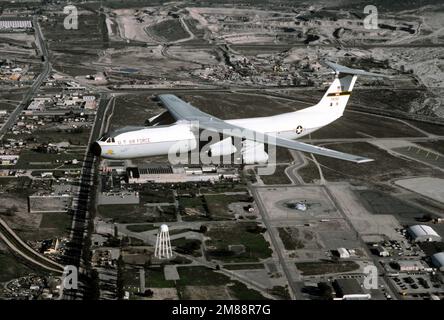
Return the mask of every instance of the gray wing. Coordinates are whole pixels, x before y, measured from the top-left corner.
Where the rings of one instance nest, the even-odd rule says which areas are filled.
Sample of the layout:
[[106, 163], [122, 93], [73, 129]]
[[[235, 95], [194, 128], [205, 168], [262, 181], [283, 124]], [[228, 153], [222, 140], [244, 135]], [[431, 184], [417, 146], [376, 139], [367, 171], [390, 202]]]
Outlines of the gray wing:
[[345, 153], [325, 148], [304, 143], [293, 140], [277, 137], [230, 124], [218, 119], [214, 119], [209, 121], [199, 121], [199, 128], [205, 129], [211, 131], [221, 133], [225, 135], [254, 141], [286, 148], [315, 154], [349, 161], [357, 163], [363, 163], [373, 161], [373, 159], [363, 157]]
[[198, 121], [199, 129], [205, 129], [214, 132], [221, 133], [227, 136], [231, 136], [273, 145], [299, 151], [311, 153], [334, 158], [360, 163], [368, 162], [374, 160], [341, 152], [288, 139], [281, 138], [259, 132], [230, 124], [222, 120], [212, 116], [199, 110], [190, 104], [185, 102], [174, 95], [168, 94], [163, 94], [158, 97], [173, 117], [177, 120]]
[[176, 96], [171, 94], [163, 94], [158, 96], [163, 105], [164, 105], [172, 116], [177, 120], [190, 120], [188, 121], [208, 119], [214, 118], [208, 114], [201, 111], [190, 104], [180, 99]]

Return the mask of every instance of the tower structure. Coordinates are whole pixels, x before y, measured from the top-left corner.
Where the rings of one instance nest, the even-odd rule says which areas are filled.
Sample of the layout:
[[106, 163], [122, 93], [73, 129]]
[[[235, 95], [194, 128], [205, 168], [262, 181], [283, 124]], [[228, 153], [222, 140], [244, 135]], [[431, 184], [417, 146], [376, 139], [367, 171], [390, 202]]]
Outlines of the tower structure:
[[164, 224], [160, 226], [159, 231], [157, 235], [155, 250], [155, 257], [159, 259], [168, 259], [172, 257], [172, 252], [170, 238], [168, 225]]

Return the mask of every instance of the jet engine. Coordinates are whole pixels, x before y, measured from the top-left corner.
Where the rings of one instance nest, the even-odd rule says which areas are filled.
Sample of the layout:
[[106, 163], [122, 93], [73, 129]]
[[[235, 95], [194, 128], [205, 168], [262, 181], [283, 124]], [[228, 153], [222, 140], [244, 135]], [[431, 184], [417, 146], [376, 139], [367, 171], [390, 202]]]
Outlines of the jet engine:
[[248, 164], [265, 163], [268, 161], [269, 157], [267, 153], [265, 152], [264, 148], [264, 144], [248, 140], [244, 140], [246, 141], [243, 141], [243, 146], [241, 151], [243, 163]]
[[235, 146], [233, 145], [231, 136], [227, 138], [213, 144], [209, 147], [208, 154], [209, 157], [218, 157], [232, 154], [236, 152], [237, 150]]

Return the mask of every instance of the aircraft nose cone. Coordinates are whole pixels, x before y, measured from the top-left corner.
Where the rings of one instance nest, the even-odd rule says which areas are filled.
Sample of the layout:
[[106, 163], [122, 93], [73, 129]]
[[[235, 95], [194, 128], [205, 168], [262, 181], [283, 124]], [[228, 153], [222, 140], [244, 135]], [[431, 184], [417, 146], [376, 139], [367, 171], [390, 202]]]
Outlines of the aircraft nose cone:
[[90, 152], [97, 157], [100, 157], [102, 152], [102, 150], [98, 142], [93, 142], [90, 147]]

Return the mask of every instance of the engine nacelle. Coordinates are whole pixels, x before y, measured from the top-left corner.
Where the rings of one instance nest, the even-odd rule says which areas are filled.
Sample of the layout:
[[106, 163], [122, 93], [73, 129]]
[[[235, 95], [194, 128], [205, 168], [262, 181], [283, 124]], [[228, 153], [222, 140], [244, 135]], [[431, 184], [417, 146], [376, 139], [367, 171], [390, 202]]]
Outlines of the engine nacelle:
[[230, 136], [227, 138], [222, 140], [218, 142], [213, 144], [209, 147], [208, 154], [211, 157], [218, 157], [227, 155], [231, 155], [237, 151], [236, 147], [232, 144], [232, 140]]
[[243, 147], [241, 152], [242, 156], [243, 163], [246, 164], [266, 163], [268, 161], [269, 157], [267, 153], [265, 152], [264, 148], [264, 144], [248, 140], [247, 140], [243, 142]]

